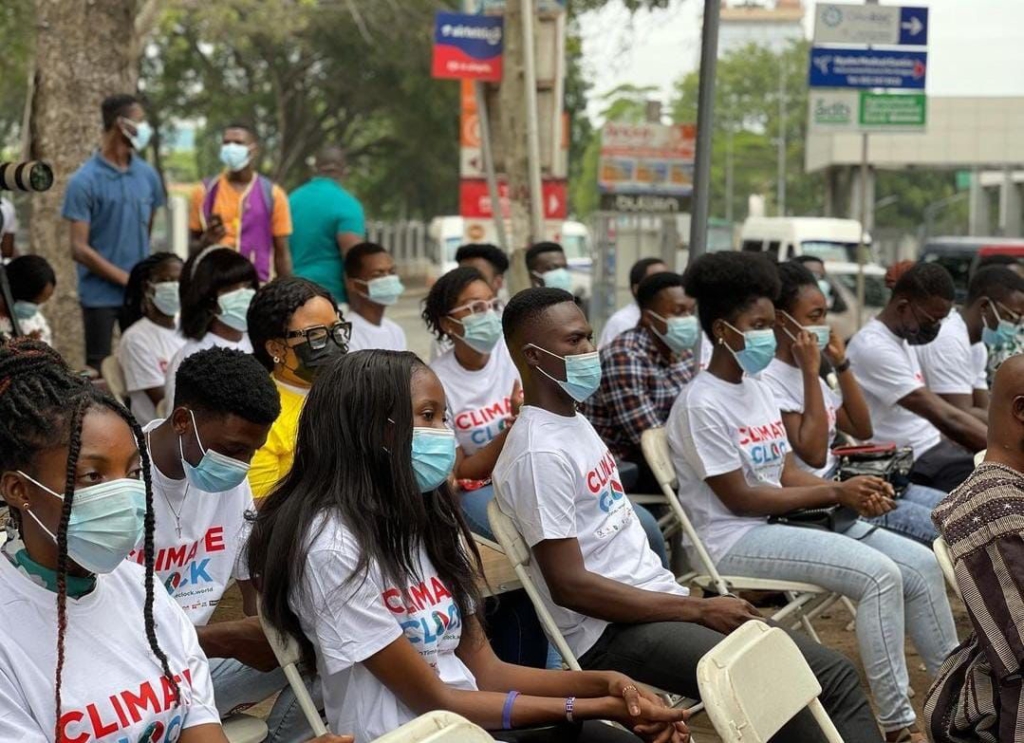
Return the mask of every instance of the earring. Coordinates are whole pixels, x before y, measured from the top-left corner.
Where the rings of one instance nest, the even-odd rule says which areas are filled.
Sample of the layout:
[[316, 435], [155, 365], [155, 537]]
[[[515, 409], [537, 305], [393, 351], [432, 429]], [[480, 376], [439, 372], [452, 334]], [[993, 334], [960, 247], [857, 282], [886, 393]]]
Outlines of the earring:
[[275, 364], [280, 363], [281, 360], [277, 355], [273, 356], [273, 361]]

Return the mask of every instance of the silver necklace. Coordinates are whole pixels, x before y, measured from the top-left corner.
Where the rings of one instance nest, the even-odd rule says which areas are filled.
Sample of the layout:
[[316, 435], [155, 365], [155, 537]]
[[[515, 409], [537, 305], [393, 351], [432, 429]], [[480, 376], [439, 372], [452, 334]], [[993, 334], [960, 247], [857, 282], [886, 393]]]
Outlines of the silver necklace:
[[[166, 494], [161, 490], [160, 492], [162, 497], [175, 518], [176, 524], [175, 528], [177, 537], [180, 541], [182, 537], [181, 518], [185, 503], [190, 491], [190, 483], [186, 480], [186, 486], [181, 505], [176, 512], [174, 508]], [[149, 449], [151, 459], [152, 457], [152, 447], [150, 442], [151, 436], [151, 432], [147, 432], [147, 446]], [[156, 468], [155, 462], [153, 463], [154, 470]]]

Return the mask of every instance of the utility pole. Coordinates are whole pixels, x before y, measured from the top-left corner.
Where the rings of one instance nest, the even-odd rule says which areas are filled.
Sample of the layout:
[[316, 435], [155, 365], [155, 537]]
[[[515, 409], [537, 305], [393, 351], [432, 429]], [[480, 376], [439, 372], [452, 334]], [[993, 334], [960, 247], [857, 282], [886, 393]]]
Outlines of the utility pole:
[[[869, 153], [869, 136], [866, 132], [861, 135], [861, 159], [859, 171], [859, 219], [861, 226], [860, 239], [857, 254], [858, 271], [857, 276], [857, 303], [856, 322], [858, 328], [862, 327], [866, 290], [864, 267], [867, 260], [865, 235], [868, 228], [867, 222], [868, 218], [868, 189], [869, 167], [868, 161]], [[878, 0], [866, 0], [866, 5], [878, 5]]]
[[786, 129], [787, 125], [786, 118], [786, 69], [785, 50], [780, 55], [778, 110], [779, 121], [778, 144], [777, 185], [777, 204], [778, 216], [782, 217], [786, 216], [786, 179], [787, 161], [786, 152], [787, 142]]
[[691, 262], [706, 251], [707, 227], [709, 214], [711, 149], [714, 120], [715, 80], [716, 71], [720, 10], [720, 0], [705, 0], [702, 35], [701, 61], [699, 79], [698, 110], [691, 226], [689, 249], [689, 258]]

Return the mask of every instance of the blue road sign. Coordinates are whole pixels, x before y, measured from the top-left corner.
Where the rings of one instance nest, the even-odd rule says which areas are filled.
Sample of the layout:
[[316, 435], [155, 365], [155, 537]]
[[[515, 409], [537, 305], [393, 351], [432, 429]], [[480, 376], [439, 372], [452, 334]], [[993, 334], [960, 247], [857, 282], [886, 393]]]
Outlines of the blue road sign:
[[811, 51], [809, 85], [813, 88], [872, 88], [925, 89], [928, 52], [903, 50], [872, 50], [852, 48], [813, 47]]
[[905, 45], [926, 46], [928, 42], [928, 7], [900, 7], [899, 45]]

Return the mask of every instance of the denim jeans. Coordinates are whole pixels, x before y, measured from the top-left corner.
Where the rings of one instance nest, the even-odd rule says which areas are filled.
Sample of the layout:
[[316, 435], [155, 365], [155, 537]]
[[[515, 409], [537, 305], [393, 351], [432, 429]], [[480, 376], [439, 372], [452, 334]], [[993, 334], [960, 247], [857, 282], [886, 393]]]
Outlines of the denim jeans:
[[930, 548], [932, 544], [939, 535], [931, 519], [931, 512], [946, 495], [943, 491], [916, 484], [910, 484], [902, 497], [897, 500], [897, 508], [890, 512], [881, 516], [867, 519], [868, 522], [919, 542]]
[[[315, 737], [281, 668], [268, 672], [263, 672], [245, 665], [233, 658], [210, 658], [209, 663], [211, 676], [218, 713], [223, 717], [259, 703], [280, 691], [267, 720], [269, 731], [266, 743], [301, 743]], [[318, 709], [324, 707], [319, 681], [315, 679], [307, 679], [307, 687]]]
[[909, 633], [930, 674], [934, 675], [948, 654], [957, 646], [957, 636], [941, 572], [932, 551], [913, 541], [861, 521], [842, 534], [778, 524], [757, 526], [746, 534], [719, 560], [718, 569], [724, 574], [812, 583], [857, 601], [856, 628], [860, 654], [883, 728], [888, 732], [910, 725], [916, 718], [907, 694], [909, 681], [905, 651], [905, 630]]

